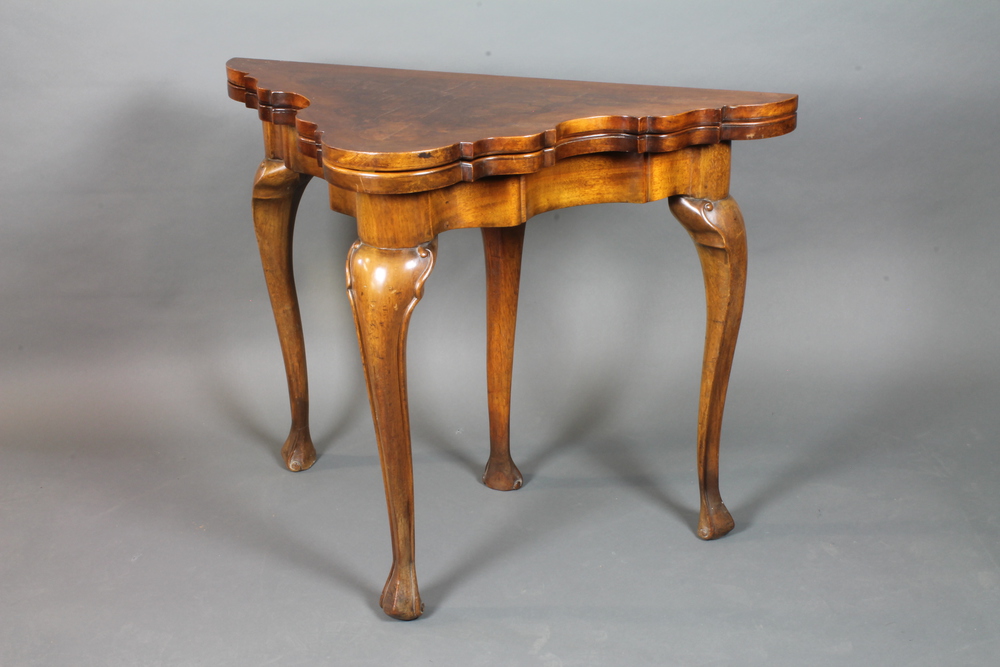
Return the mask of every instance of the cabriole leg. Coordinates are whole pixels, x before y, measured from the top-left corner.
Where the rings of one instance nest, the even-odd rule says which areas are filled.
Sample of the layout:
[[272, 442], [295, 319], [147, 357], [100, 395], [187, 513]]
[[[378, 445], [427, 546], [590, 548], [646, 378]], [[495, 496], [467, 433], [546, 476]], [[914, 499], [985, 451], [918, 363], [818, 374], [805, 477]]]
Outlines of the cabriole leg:
[[482, 232], [486, 262], [487, 298], [487, 375], [490, 434], [490, 455], [482, 479], [488, 487], [498, 490], [513, 490], [521, 487], [524, 479], [510, 456], [510, 403], [513, 356], [522, 250], [525, 224], [514, 227], [504, 228], [483, 228]]
[[405, 354], [407, 329], [411, 313], [422, 294], [424, 282], [432, 271], [436, 242], [405, 249], [381, 249], [357, 241], [350, 250], [347, 263], [347, 287], [355, 319], [371, 406], [387, 501], [393, 554], [392, 567], [379, 603], [389, 616], [404, 620], [416, 619], [422, 612], [414, 562], [415, 554], [412, 461], [407, 399]]
[[704, 539], [714, 539], [729, 533], [735, 524], [722, 500], [719, 490], [719, 443], [726, 394], [742, 313], [745, 287], [747, 254], [744, 223], [736, 201], [730, 197], [716, 201], [674, 195], [669, 202], [671, 211], [693, 238], [701, 261], [706, 289], [707, 321], [699, 410], [697, 455], [700, 492], [700, 510], [698, 536]]
[[308, 469], [317, 460], [309, 429], [309, 402], [304, 341], [292, 265], [292, 239], [296, 211], [303, 192], [310, 178], [287, 169], [281, 161], [265, 159], [258, 170], [253, 186], [253, 215], [256, 234], [268, 291], [278, 331], [287, 376], [292, 422], [289, 435], [281, 450], [283, 459], [288, 470], [297, 471]]

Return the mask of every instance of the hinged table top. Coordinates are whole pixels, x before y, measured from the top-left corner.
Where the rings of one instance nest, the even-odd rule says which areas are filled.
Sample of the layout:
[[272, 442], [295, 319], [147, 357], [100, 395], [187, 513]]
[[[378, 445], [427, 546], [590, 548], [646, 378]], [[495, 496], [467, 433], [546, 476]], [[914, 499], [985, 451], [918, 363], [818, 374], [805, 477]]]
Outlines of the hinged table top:
[[296, 128], [301, 153], [316, 158], [326, 173], [334, 172], [342, 179], [398, 181], [401, 191], [416, 191], [487, 176], [532, 173], [565, 157], [598, 152], [667, 152], [693, 145], [779, 136], [795, 129], [797, 95], [555, 80], [235, 58], [227, 63], [230, 97], [258, 110], [262, 120]]

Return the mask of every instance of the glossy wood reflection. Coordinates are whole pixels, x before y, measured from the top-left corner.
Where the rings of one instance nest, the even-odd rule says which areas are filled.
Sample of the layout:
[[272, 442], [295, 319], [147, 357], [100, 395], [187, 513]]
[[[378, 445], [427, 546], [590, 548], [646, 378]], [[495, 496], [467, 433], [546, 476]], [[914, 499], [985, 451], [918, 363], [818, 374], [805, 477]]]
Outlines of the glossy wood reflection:
[[492, 176], [533, 173], [571, 156], [609, 152], [656, 153], [678, 150], [687, 146], [778, 136], [793, 130], [796, 122], [797, 95], [603, 83], [258, 60], [234, 58], [227, 65], [230, 96], [257, 110], [263, 122], [294, 127], [299, 137], [297, 152], [315, 158], [332, 184], [373, 194], [396, 194], [429, 190]]
[[279, 335], [286, 371], [292, 419], [289, 435], [280, 452], [289, 470], [300, 471], [310, 468], [317, 458], [309, 430], [309, 402], [304, 339], [293, 271], [292, 254], [292, 242], [296, 210], [310, 177], [288, 170], [282, 162], [267, 159], [262, 162], [255, 178], [253, 190], [253, 214], [257, 240], [269, 295]]
[[372, 247], [359, 241], [352, 247], [347, 260], [347, 286], [356, 324], [385, 486], [393, 551], [392, 567], [379, 603], [388, 615], [404, 620], [416, 619], [423, 609], [418, 591], [415, 566], [413, 486], [406, 379], [406, 338], [410, 317], [423, 292], [423, 285], [434, 266], [434, 243], [410, 249], [385, 249]]
[[700, 503], [698, 535], [704, 539], [715, 539], [731, 531], [735, 524], [719, 493], [719, 452], [722, 420], [727, 389], [742, 315], [746, 280], [747, 248], [742, 214], [732, 197], [717, 201], [677, 196], [670, 199], [671, 211], [688, 231], [695, 243], [702, 265], [707, 302], [706, 334], [699, 408], [697, 451]]
[[229, 96], [256, 110], [263, 124], [265, 155], [253, 186], [253, 215], [263, 267], [284, 357], [293, 423], [281, 453], [289, 470], [305, 470], [316, 457], [309, 433], [309, 410], [304, 341], [292, 266], [292, 239], [297, 205], [310, 176], [327, 181], [331, 208], [356, 219], [358, 238], [347, 258], [347, 289], [354, 315], [383, 478], [393, 558], [379, 604], [387, 615], [409, 621], [423, 612], [415, 565], [414, 490], [406, 376], [406, 339], [410, 320], [434, 265], [438, 235], [454, 228], [481, 228], [486, 261], [488, 457], [482, 481], [492, 489], [515, 490], [525, 483], [511, 456], [510, 397], [525, 221], [540, 213], [573, 206], [618, 202], [640, 203], [669, 198], [669, 208], [693, 238], [704, 274], [707, 314], [696, 450], [700, 500], [698, 535], [706, 540], [724, 536], [735, 524], [719, 493], [720, 437], [727, 389], [743, 307], [747, 254], [743, 216], [729, 193], [731, 141], [775, 137], [795, 129], [797, 97], [793, 95], [531, 79], [243, 59], [232, 59], [227, 66]]

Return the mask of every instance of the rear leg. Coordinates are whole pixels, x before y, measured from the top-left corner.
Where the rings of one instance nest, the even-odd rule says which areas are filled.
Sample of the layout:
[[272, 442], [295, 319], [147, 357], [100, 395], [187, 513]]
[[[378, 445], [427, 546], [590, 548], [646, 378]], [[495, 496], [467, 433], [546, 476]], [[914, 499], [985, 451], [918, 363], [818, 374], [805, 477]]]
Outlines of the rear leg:
[[523, 484], [523, 477], [510, 456], [510, 403], [514, 344], [519, 288], [520, 270], [525, 224], [514, 227], [504, 228], [483, 228], [482, 232], [486, 262], [487, 290], [487, 374], [490, 433], [490, 455], [483, 476], [484, 485], [497, 490], [516, 490]]

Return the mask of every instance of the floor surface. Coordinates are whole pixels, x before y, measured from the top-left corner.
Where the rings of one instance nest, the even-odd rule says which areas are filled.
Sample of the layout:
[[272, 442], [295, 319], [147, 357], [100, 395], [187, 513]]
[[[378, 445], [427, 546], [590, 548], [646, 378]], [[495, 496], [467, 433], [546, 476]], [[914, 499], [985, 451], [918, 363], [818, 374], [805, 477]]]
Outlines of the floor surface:
[[755, 388], [753, 368], [735, 371], [723, 453], [723, 493], [738, 525], [733, 534], [710, 544], [697, 539], [692, 421], [696, 365], [676, 369], [687, 380], [640, 400], [598, 408], [583, 391], [550, 401], [526, 388], [515, 405], [515, 450], [527, 483], [515, 493], [492, 492], [477, 481], [486, 452], [484, 400], [441, 385], [436, 397], [420, 364], [412, 382], [427, 394], [413, 401], [419, 571], [427, 613], [411, 624], [387, 619], [376, 604], [391, 555], [379, 470], [358, 364], [323, 353], [314, 356], [314, 368], [344, 367], [338, 382], [314, 372], [314, 431], [321, 458], [311, 470], [293, 475], [280, 467], [277, 453], [287, 419], [276, 339], [262, 326], [259, 342], [205, 358], [141, 358], [6, 378], [0, 453], [0, 582], [0, 665], [392, 665], [596, 665], [623, 664], [733, 665], [992, 665], [1000, 632], [997, 501], [997, 376], [943, 382], [917, 376], [870, 393], [882, 397], [870, 404], [859, 387], [830, 385], [823, 402], [795, 396], [794, 382]]

